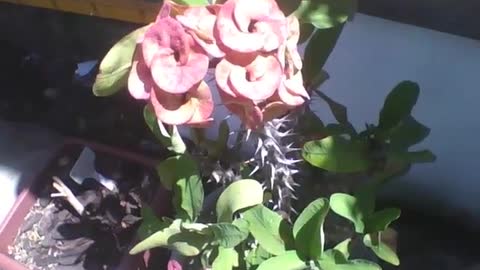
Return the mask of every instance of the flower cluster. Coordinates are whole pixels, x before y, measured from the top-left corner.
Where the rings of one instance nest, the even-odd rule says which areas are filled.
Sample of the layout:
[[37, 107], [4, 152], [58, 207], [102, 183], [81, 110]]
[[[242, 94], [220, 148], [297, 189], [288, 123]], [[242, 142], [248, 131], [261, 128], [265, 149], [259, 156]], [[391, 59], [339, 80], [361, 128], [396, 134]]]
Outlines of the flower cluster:
[[299, 22], [295, 16], [285, 16], [274, 0], [256, 0], [254, 8], [250, 0], [228, 0], [224, 4], [196, 7], [182, 6], [165, 1], [155, 22], [149, 25], [145, 33], [138, 41], [128, 82], [128, 87], [132, 96], [137, 99], [148, 99], [152, 105], [158, 120], [166, 124], [204, 126], [213, 121], [212, 116], [214, 105], [210, 88], [204, 79], [209, 69], [214, 68], [217, 87], [223, 103], [230, 111], [238, 116], [248, 128], [255, 129], [261, 126], [264, 122], [283, 115], [293, 108], [302, 104], [310, 97], [304, 87], [301, 73], [302, 61], [297, 50], [297, 45], [299, 38]]

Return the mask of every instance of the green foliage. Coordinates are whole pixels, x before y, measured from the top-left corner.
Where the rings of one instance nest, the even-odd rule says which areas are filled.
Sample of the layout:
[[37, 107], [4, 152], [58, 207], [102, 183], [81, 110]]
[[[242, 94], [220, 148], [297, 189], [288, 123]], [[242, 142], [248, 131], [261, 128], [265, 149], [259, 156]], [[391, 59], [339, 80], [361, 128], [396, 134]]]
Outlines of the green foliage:
[[275, 270], [279, 269], [288, 270], [299, 270], [308, 269], [305, 261], [299, 258], [296, 251], [288, 251], [280, 255], [273, 257], [267, 260], [260, 264], [257, 270]]
[[300, 214], [294, 224], [293, 229], [293, 233], [295, 240], [295, 248], [302, 258], [319, 259], [323, 253], [325, 238], [323, 228], [323, 224], [329, 210], [328, 199], [320, 198], [309, 204]]
[[150, 207], [145, 205], [146, 206], [142, 206], [142, 210], [141, 210], [143, 220], [141, 225], [137, 232], [138, 235], [142, 240], [147, 238], [156, 232], [164, 229], [169, 226], [169, 223], [161, 221], [161, 220], [157, 218], [154, 212]]
[[365, 141], [359, 140], [349, 140], [341, 136], [330, 136], [320, 140], [308, 142], [304, 145], [302, 154], [304, 159], [314, 166], [333, 172], [344, 173], [362, 172], [367, 170], [371, 165], [368, 155], [368, 146]]
[[246, 179], [234, 182], [228, 186], [220, 196], [217, 202], [216, 209], [217, 217], [219, 222], [232, 222], [233, 218], [233, 214], [240, 210], [260, 204], [263, 202], [263, 189], [259, 182], [255, 180]]
[[110, 49], [101, 62], [99, 69], [93, 88], [93, 93], [97, 96], [101, 96], [101, 97], [113, 95], [126, 86], [129, 72], [132, 64], [133, 57], [136, 47], [138, 37], [146, 31], [146, 26], [134, 31], [125, 36]]
[[279, 215], [261, 204], [243, 212], [243, 219], [248, 222], [250, 232], [253, 236], [264, 249], [271, 254], [276, 255], [284, 253], [286, 249], [285, 239], [284, 241], [283, 237], [287, 236], [280, 231], [283, 229], [289, 231], [291, 230], [287, 224], [285, 220]]
[[182, 5], [195, 6], [204, 6], [209, 4], [209, 1], [207, 0], [171, 0], [174, 2]]
[[306, 46], [302, 72], [304, 83], [308, 89], [315, 89], [328, 78], [328, 74], [322, 70], [327, 60], [334, 48], [343, 29], [343, 24], [342, 24], [329, 29], [320, 29], [316, 30]]
[[214, 261], [212, 265], [212, 270], [230, 270], [234, 267], [238, 266], [238, 253], [233, 248], [229, 248], [219, 247], [218, 250], [218, 255]]
[[381, 259], [391, 264], [396, 266], [400, 265], [400, 261], [398, 257], [394, 251], [391, 248], [381, 241], [381, 233], [377, 233], [375, 234], [366, 234], [363, 239], [364, 245], [368, 247]]
[[334, 27], [344, 23], [356, 12], [357, 6], [356, 0], [302, 0], [299, 7], [295, 12], [300, 21], [310, 23], [320, 29], [326, 29]]
[[419, 88], [418, 84], [408, 81], [404, 81], [397, 85], [390, 93], [387, 97], [385, 101], [384, 105], [380, 112], [379, 123], [378, 125], [379, 129], [387, 130], [396, 126], [403, 120], [410, 116], [413, 109], [418, 99], [420, 89]]
[[157, 172], [165, 188], [174, 190], [173, 203], [177, 216], [183, 220], [191, 221], [192, 222], [196, 220], [203, 206], [203, 199], [204, 195], [203, 186], [201, 181], [196, 163], [188, 154], [171, 157], [159, 163], [157, 167]]
[[157, 139], [169, 150], [177, 154], [183, 154], [187, 151], [186, 146], [181, 137], [176, 126], [170, 127], [171, 133], [170, 135], [169, 132], [162, 122], [158, 121], [151, 105], [146, 105], [143, 112], [145, 121], [150, 129], [154, 134]]

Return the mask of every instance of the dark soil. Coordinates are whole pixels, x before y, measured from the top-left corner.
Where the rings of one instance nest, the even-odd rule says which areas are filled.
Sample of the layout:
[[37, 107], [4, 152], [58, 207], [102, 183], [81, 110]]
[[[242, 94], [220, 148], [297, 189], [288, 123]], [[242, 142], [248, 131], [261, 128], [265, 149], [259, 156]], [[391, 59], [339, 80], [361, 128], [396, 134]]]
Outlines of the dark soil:
[[[119, 160], [120, 158], [97, 154], [96, 163], [97, 171], [106, 177], [116, 180], [119, 191], [113, 192], [105, 188], [95, 180], [89, 178], [80, 186], [68, 177], [69, 171], [81, 151], [82, 147], [70, 147], [41, 175], [37, 185], [38, 199], [25, 219], [13, 244], [9, 248], [9, 254], [16, 260], [24, 264], [30, 269], [40, 270], [51, 269], [85, 269], [89, 270], [104, 269], [114, 269], [119, 263], [125, 253], [129, 249], [137, 229], [141, 222], [141, 212], [142, 202], [151, 200], [158, 187], [159, 182], [152, 172], [140, 165]], [[53, 176], [59, 177], [73, 192], [85, 208], [83, 215], [79, 215], [64, 198], [58, 198], [50, 199], [50, 194], [55, 193], [50, 180]]]

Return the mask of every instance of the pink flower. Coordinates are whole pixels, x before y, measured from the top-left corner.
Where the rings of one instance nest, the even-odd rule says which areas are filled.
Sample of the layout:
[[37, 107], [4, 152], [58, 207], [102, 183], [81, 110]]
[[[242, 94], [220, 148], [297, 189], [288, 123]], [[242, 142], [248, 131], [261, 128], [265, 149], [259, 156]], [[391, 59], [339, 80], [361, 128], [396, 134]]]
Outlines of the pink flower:
[[266, 52], [270, 52], [277, 49], [283, 42], [287, 35], [286, 22], [286, 18], [278, 6], [275, 0], [257, 0], [253, 1], [239, 0], [228, 0], [220, 9], [215, 26], [215, 34], [218, 42], [230, 50], [243, 53], [248, 53], [261, 51]]
[[278, 57], [282, 66], [283, 70], [282, 82], [280, 84], [278, 91], [278, 95], [281, 101], [291, 106], [298, 106], [304, 103], [304, 99], [309, 99], [309, 95], [304, 86], [303, 79], [301, 72], [302, 65], [302, 61], [297, 49], [297, 45], [299, 38], [299, 24], [298, 19], [292, 15], [288, 17], [288, 32], [289, 34], [285, 43], [281, 45], [278, 51]]
[[176, 19], [186, 28], [188, 33], [190, 33], [195, 41], [210, 55], [215, 58], [219, 58], [224, 56], [224, 52], [220, 50], [218, 46], [214, 37], [214, 27], [218, 12], [220, 8], [220, 5], [209, 5], [211, 6], [199, 7], [191, 7], [185, 10], [183, 14], [176, 16]]
[[267, 99], [273, 95], [279, 86], [282, 76], [282, 70], [278, 59], [272, 54], [254, 54], [246, 55], [230, 54], [218, 64], [215, 71], [215, 75], [217, 84], [221, 90], [232, 97], [238, 98], [238, 102], [242, 99], [246, 99], [254, 103], [258, 103]]
[[181, 94], [186, 92], [203, 79], [207, 72], [208, 68], [209, 58], [186, 31], [181, 24], [169, 15], [170, 6], [167, 2], [162, 8], [156, 22], [151, 25], [145, 33], [141, 41], [142, 50], [144, 63], [151, 73], [153, 80], [158, 87], [166, 92], [174, 94]]
[[153, 106], [156, 115], [159, 121], [172, 125], [178, 125], [185, 124], [199, 126], [207, 125], [212, 121], [211, 116], [213, 112], [214, 106], [212, 95], [207, 84], [202, 81], [193, 86], [186, 93], [180, 94], [173, 94], [162, 90], [156, 85], [148, 68], [144, 62], [142, 56], [142, 49], [139, 45], [135, 54], [133, 63], [128, 82], [128, 89], [133, 97], [139, 99], [148, 99]]
[[172, 94], [162, 91], [151, 91], [151, 102], [158, 120], [164, 123], [172, 125], [179, 125], [184, 124], [200, 126], [209, 124], [214, 120], [209, 117], [213, 114], [214, 105], [212, 95], [208, 86], [203, 80], [201, 83], [193, 88], [185, 94]]
[[171, 259], [168, 261], [167, 268], [169, 270], [182, 270], [183, 268], [181, 264], [176, 260], [175, 259]]

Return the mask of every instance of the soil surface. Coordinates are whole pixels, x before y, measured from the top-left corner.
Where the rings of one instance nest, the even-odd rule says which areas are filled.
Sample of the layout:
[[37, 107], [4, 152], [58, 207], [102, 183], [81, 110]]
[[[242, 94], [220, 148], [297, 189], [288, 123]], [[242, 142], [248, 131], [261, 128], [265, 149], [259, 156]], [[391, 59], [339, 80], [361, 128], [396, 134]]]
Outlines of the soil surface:
[[[153, 191], [157, 190], [159, 181], [154, 174], [140, 165], [122, 161], [117, 157], [97, 154], [96, 163], [97, 170], [106, 177], [116, 180], [118, 192], [110, 191], [94, 179], [86, 179], [82, 185], [78, 185], [67, 176], [81, 148], [70, 148], [41, 175], [39, 180], [38, 199], [26, 217], [13, 244], [9, 248], [9, 255], [33, 270], [61, 269], [80, 270], [114, 269], [131, 246], [137, 229], [141, 222], [141, 209], [143, 201], [150, 201], [153, 195]], [[85, 209], [81, 215], [62, 197], [50, 199], [50, 195], [56, 192], [53, 188], [50, 179], [54, 176], [59, 177], [72, 191]]]

